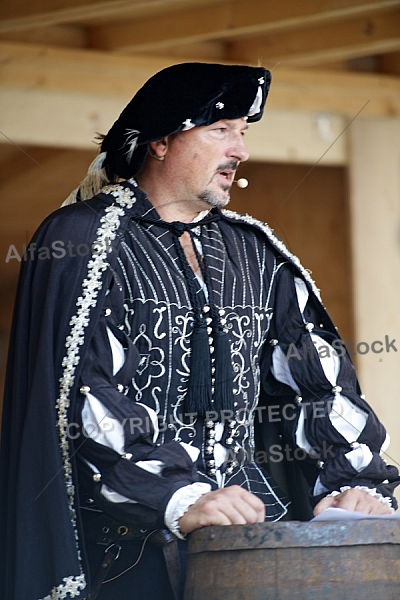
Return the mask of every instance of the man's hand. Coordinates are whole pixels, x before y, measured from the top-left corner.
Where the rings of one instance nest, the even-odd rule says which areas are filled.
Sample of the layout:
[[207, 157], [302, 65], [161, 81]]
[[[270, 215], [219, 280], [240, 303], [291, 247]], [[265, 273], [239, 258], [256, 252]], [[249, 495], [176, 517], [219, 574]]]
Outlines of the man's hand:
[[345, 509], [351, 511], [356, 511], [371, 515], [377, 515], [390, 514], [391, 512], [390, 508], [366, 492], [365, 491], [352, 488], [338, 495], [331, 497], [326, 497], [317, 504], [314, 509], [314, 516], [318, 515], [326, 509], [330, 507]]
[[205, 526], [218, 525], [242, 525], [263, 522], [265, 517], [265, 507], [262, 501], [257, 497], [239, 486], [231, 486], [207, 493], [198, 499], [179, 520], [179, 524], [180, 530], [184, 533], [189, 533], [194, 530]]

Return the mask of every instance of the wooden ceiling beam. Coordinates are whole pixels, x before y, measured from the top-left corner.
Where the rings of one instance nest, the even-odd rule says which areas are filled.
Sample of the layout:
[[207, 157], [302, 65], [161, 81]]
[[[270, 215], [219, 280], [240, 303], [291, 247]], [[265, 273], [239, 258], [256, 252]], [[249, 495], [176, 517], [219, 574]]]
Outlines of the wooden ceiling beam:
[[[169, 12], [187, 10], [191, 11], [201, 5], [211, 5], [210, 17], [212, 21], [212, 12], [222, 4], [229, 6], [230, 20], [228, 27], [234, 33], [253, 33], [280, 28], [293, 28], [325, 19], [338, 19], [352, 15], [366, 14], [372, 11], [382, 11], [388, 7], [398, 5], [398, 0], [327, 0], [323, 3], [317, 0], [275, 2], [275, 0], [199, 0], [42, 0], [38, 2], [28, 2], [24, 0], [3, 0], [0, 21], [0, 32], [15, 31], [64, 24], [79, 23], [83, 24], [118, 21], [122, 24], [122, 19], [144, 17], [138, 26], [139, 34], [142, 25], [151, 26], [155, 20], [160, 26], [160, 31], [169, 19], [168, 13], [163, 21], [162, 15]], [[169, 37], [169, 32], [164, 30], [163, 35]], [[162, 18], [154, 19], [157, 14]]]
[[[77, 138], [68, 128], [75, 120], [82, 130], [78, 136], [86, 135], [85, 131], [101, 131], [108, 127], [142, 84], [157, 71], [171, 64], [183, 61], [184, 57], [169, 59], [158, 57], [121, 56], [109, 53], [7, 43], [0, 43], [0, 77], [2, 93], [0, 97], [0, 121], [5, 131], [12, 126], [23, 132], [23, 127], [29, 127], [29, 118], [34, 112], [41, 125], [32, 122], [31, 126], [43, 132], [43, 143], [57, 137], [47, 125], [51, 117], [63, 125], [62, 133], [66, 140]], [[273, 72], [273, 84], [267, 106], [275, 109], [328, 111], [349, 115], [354, 114], [369, 100], [362, 116], [400, 116], [400, 79], [393, 76], [288, 68], [279, 65]]]
[[27, 90], [54, 90], [58, 92], [72, 92], [100, 94], [104, 97], [123, 96], [130, 98], [141, 85], [152, 75], [157, 71], [179, 61], [173, 58], [165, 59], [161, 57], [142, 57], [119, 56], [109, 53], [96, 51], [50, 47], [43, 45], [28, 45], [20, 43], [0, 42], [0, 81], [3, 86], [21, 88]]
[[90, 45], [99, 49], [115, 50], [123, 52], [141, 52], [167, 48], [180, 44], [195, 43], [216, 39], [229, 39], [241, 36], [258, 35], [262, 33], [291, 30], [318, 23], [335, 22], [357, 16], [364, 16], [382, 12], [400, 5], [399, 0], [331, 0], [323, 2], [319, 0], [309, 0], [303, 3], [296, 0], [286, 0], [280, 3], [273, 0], [234, 0], [223, 2], [215, 2], [205, 7], [191, 6], [169, 14], [163, 14], [156, 18], [152, 16], [93, 27], [89, 30]]
[[162, 11], [185, 7], [201, 2], [206, 3], [211, 0], [42, 0], [38, 2], [29, 2], [25, 0], [3, 0], [2, 5], [0, 23], [0, 32], [19, 31], [40, 27], [74, 23], [93, 23], [124, 18], [128, 16], [145, 14], [156, 11]]
[[0, 33], [0, 41], [6, 41], [17, 42], [27, 44], [42, 44], [45, 39], [46, 45], [52, 46], [67, 47], [84, 48], [88, 45], [86, 29], [82, 27], [67, 25], [56, 25], [54, 26], [38, 27], [32, 30], [20, 31], [12, 31], [5, 33]]
[[258, 61], [271, 67], [281, 61], [288, 66], [295, 65], [307, 66], [320, 63], [396, 51], [400, 49], [400, 10], [382, 15], [340, 21], [340, 35], [338, 31], [338, 26], [334, 23], [308, 27], [289, 32], [272, 33], [262, 38], [243, 40], [232, 43], [226, 58], [235, 61]]

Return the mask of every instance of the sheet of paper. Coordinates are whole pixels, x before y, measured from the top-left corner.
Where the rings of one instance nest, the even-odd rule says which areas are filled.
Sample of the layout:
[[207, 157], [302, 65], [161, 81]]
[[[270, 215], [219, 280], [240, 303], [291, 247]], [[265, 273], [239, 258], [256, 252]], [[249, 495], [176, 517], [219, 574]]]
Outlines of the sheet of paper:
[[312, 521], [323, 521], [346, 520], [376, 519], [391, 519], [400, 520], [400, 512], [395, 512], [390, 514], [380, 515], [369, 515], [359, 512], [353, 511], [349, 511], [344, 509], [338, 508], [328, 508], [317, 516], [312, 519]]

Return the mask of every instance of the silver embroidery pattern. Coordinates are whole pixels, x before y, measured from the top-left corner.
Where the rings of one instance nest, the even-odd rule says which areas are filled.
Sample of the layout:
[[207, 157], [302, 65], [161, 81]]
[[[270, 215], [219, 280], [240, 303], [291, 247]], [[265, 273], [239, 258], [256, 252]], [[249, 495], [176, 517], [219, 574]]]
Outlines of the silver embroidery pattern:
[[282, 241], [277, 238], [273, 230], [267, 224], [257, 220], [249, 215], [241, 215], [235, 212], [225, 209], [224, 208], [221, 212], [226, 216], [231, 219], [243, 221], [256, 227], [265, 233], [273, 245], [277, 249], [292, 262], [293, 262], [311, 286], [313, 291], [321, 302], [320, 291], [311, 277], [309, 271], [302, 266], [298, 257], [291, 253]]
[[72, 576], [63, 578], [63, 583], [58, 586], [51, 591], [51, 594], [45, 597], [44, 600], [63, 600], [67, 598], [67, 594], [69, 594], [71, 598], [77, 597], [86, 586], [85, 578], [84, 573], [76, 577]]
[[[85, 330], [89, 323], [89, 316], [91, 308], [96, 306], [98, 294], [102, 287], [101, 275], [108, 268], [107, 254], [112, 250], [111, 243], [115, 238], [117, 230], [120, 224], [120, 218], [125, 214], [124, 207], [131, 208], [136, 200], [132, 191], [120, 185], [108, 185], [102, 189], [102, 193], [109, 194], [116, 198], [116, 202], [105, 209], [105, 214], [100, 220], [100, 226], [97, 230], [97, 238], [92, 246], [94, 250], [91, 258], [88, 263], [88, 273], [82, 284], [82, 294], [76, 301], [77, 311], [70, 321], [70, 332], [66, 339], [66, 354], [62, 362], [63, 374], [59, 381], [60, 385], [60, 394], [56, 404], [58, 418], [57, 425], [59, 432], [62, 459], [70, 516], [75, 535], [78, 560], [81, 561], [78, 534], [76, 523], [76, 512], [74, 507], [75, 491], [72, 479], [72, 468], [70, 460], [68, 438], [68, 411], [70, 403], [69, 395], [75, 379], [75, 371], [80, 359], [80, 347], [84, 344]], [[71, 598], [79, 595], [79, 591], [86, 587], [84, 572], [77, 576], [70, 576], [63, 579], [63, 583], [54, 588], [44, 600], [63, 599], [69, 594]]]

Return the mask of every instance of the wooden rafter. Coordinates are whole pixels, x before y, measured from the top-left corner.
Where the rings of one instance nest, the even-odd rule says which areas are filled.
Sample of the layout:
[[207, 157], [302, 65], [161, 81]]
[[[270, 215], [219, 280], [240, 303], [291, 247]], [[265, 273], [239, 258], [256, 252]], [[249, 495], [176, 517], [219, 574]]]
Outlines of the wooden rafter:
[[360, 16], [372, 15], [400, 5], [398, 0], [379, 1], [371, 0], [336, 0], [322, 3], [318, 0], [310, 0], [306, 3], [295, 0], [287, 0], [283, 2], [252, 0], [237, 0], [226, 2], [217, 2], [206, 7], [192, 6], [174, 13], [161, 15], [156, 19], [149, 17], [119, 22], [91, 28], [89, 35], [92, 46], [100, 49], [115, 50], [126, 52], [140, 52], [166, 48], [180, 44], [195, 43], [215, 39], [235, 39], [241, 36], [251, 36], [284, 30], [291, 31], [317, 23], [321, 24], [341, 21]]
[[351, 59], [357, 57], [396, 51], [400, 49], [400, 10], [382, 15], [359, 18], [353, 18], [340, 22], [340, 36], [338, 32], [338, 23], [320, 24], [291, 31], [273, 33], [263, 37], [233, 43], [227, 57], [231, 60], [250, 61], [259, 60], [263, 63], [275, 65], [279, 60], [289, 65], [310, 65], [343, 59]]
[[42, 0], [38, 2], [30, 2], [26, 0], [3, 0], [1, 9], [0, 32], [20, 31], [40, 27], [74, 23], [79, 23], [83, 24], [117, 20], [164, 12], [177, 10], [199, 4], [206, 4], [214, 0]]
[[[121, 110], [141, 85], [156, 71], [172, 63], [157, 57], [120, 56], [113, 54], [83, 50], [51, 48], [43, 46], [25, 46], [21, 44], [3, 43], [0, 47], [0, 79], [2, 83], [0, 99], [0, 129], [19, 143], [88, 148], [93, 138], [93, 132], [107, 130]], [[268, 108], [278, 110], [298, 110], [337, 113], [352, 117], [365, 105], [361, 116], [400, 116], [400, 82], [398, 78], [391, 76], [285, 68], [280, 65], [273, 72], [273, 83], [268, 102]]]

